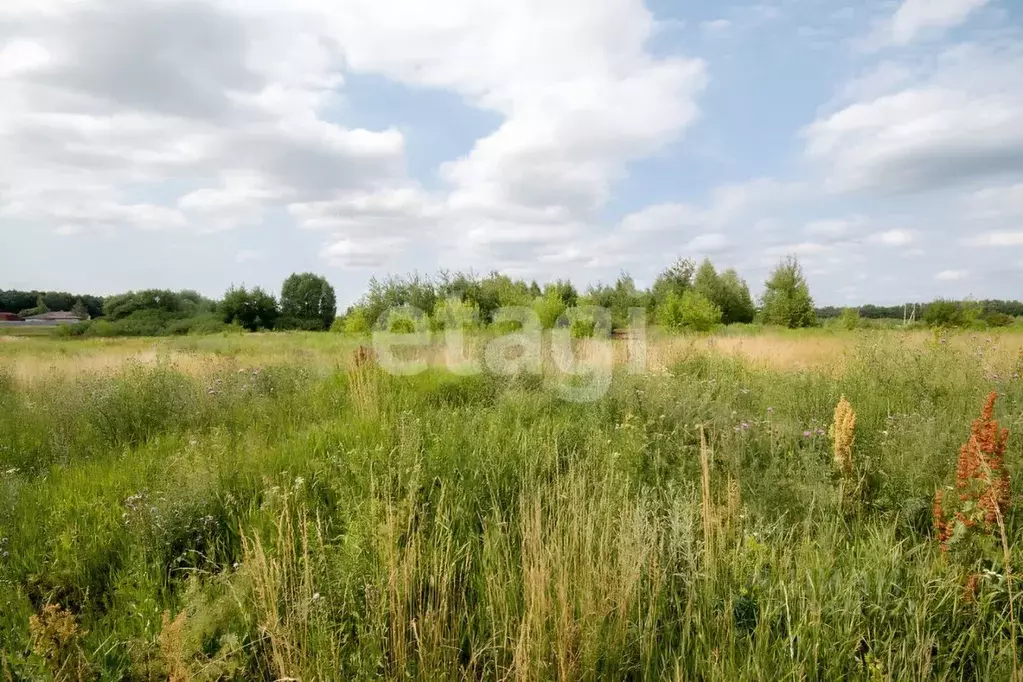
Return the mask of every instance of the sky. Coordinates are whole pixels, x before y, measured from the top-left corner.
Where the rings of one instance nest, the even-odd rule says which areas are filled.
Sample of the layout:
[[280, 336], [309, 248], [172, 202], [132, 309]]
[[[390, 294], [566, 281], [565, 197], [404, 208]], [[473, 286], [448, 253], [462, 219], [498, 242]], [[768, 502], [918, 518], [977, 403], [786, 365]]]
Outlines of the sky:
[[721, 268], [735, 266], [756, 294], [775, 263], [790, 254], [799, 258], [819, 305], [890, 304], [940, 297], [1023, 298], [1023, 3], [1018, 0], [778, 0], [753, 3], [716, 0], [183, 0], [3, 0], [0, 4], [0, 288], [67, 290], [101, 295], [142, 288], [190, 288], [218, 298], [232, 283], [278, 290], [290, 272], [321, 272], [336, 287], [341, 308], [357, 300], [371, 276], [449, 270], [498, 271], [542, 282], [564, 277], [578, 284], [614, 281], [624, 270], [645, 286], [677, 257], [710, 258]]

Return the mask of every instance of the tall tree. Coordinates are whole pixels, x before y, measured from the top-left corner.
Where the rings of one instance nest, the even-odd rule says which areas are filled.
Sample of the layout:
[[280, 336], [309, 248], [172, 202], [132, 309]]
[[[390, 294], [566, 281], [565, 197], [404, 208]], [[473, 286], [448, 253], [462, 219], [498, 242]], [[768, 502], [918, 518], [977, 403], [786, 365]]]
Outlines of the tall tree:
[[226, 293], [220, 307], [225, 322], [229, 324], [236, 322], [249, 331], [256, 331], [260, 329], [273, 329], [279, 314], [277, 303], [273, 296], [258, 287], [250, 291], [243, 287], [232, 287]]
[[287, 278], [282, 287], [280, 306], [282, 322], [285, 326], [310, 330], [328, 330], [336, 317], [336, 299], [334, 290], [324, 277], [309, 273], [296, 273]]
[[813, 326], [817, 324], [816, 314], [809, 288], [801, 267], [795, 257], [788, 257], [779, 264], [765, 283], [765, 289], [761, 301], [761, 313], [764, 323], [793, 328]]
[[756, 309], [746, 281], [740, 277], [735, 269], [730, 268], [721, 275], [719, 280], [723, 299], [718, 304], [723, 310], [723, 320], [726, 324], [741, 323], [750, 323], [754, 321]]
[[656, 278], [651, 289], [651, 296], [648, 304], [655, 310], [665, 302], [669, 294], [674, 293], [679, 301], [684, 293], [692, 287], [692, 282], [695, 266], [692, 260], [679, 258]]

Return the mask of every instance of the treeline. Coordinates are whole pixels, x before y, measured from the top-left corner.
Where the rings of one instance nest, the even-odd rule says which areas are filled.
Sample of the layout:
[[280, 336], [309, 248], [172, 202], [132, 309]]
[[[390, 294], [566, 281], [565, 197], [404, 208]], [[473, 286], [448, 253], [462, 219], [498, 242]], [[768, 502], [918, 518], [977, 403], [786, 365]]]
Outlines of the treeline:
[[[709, 330], [717, 325], [751, 323], [758, 319], [766, 323], [790, 327], [812, 326], [817, 321], [806, 280], [798, 263], [792, 258], [781, 263], [765, 284], [765, 292], [758, 309], [747, 284], [733, 268], [719, 273], [709, 259], [697, 266], [693, 260], [680, 259], [658, 275], [649, 289], [638, 288], [630, 275], [624, 273], [612, 284], [597, 283], [580, 292], [570, 281], [560, 280], [542, 285], [495, 272], [482, 276], [471, 273], [443, 271], [433, 278], [418, 274], [371, 279], [367, 293], [341, 317], [334, 328], [352, 333], [365, 333], [375, 328], [429, 324], [430, 329], [440, 330], [451, 324], [482, 327], [503, 322], [496, 315], [501, 308], [530, 307], [544, 329], [553, 328], [562, 317], [574, 309], [573, 318], [590, 306], [609, 310], [613, 329], [629, 327], [631, 310], [644, 310], [648, 321], [669, 329]], [[584, 333], [594, 326], [584, 318], [573, 320], [573, 329]], [[408, 317], [391, 320], [387, 316], [407, 309]]]
[[104, 298], [96, 296], [71, 294], [67, 292], [47, 291], [36, 291], [0, 290], [0, 312], [17, 314], [23, 317], [39, 314], [51, 311], [74, 311], [85, 317], [97, 317], [103, 314]]
[[[220, 302], [190, 290], [175, 291], [155, 289], [132, 291], [103, 298], [51, 292], [0, 291], [1, 312], [13, 312], [23, 317], [49, 311], [72, 311], [87, 319], [83, 322], [59, 327], [59, 333], [74, 336], [154, 336], [215, 333], [236, 330], [282, 329], [327, 330], [333, 324], [336, 314], [335, 291], [323, 277], [309, 273], [291, 275], [283, 284], [280, 299], [258, 288], [231, 287]], [[23, 308], [26, 301], [37, 302], [30, 308]]]
[[826, 307], [817, 309], [818, 317], [823, 320], [840, 320], [842, 324], [851, 328], [857, 326], [857, 320], [903, 320], [933, 327], [965, 328], [974, 327], [1002, 327], [1012, 325], [1018, 317], [1023, 317], [1023, 302], [1008, 300], [954, 300], [938, 299], [929, 303], [910, 303], [894, 306], [880, 306], [868, 305], [848, 308]]
[[[866, 319], [905, 319], [915, 314], [916, 319], [921, 319], [922, 314], [931, 303], [915, 302], [909, 302], [904, 304], [889, 306], [866, 305], [855, 307], [860, 317]], [[1013, 317], [1023, 317], [1023, 301], [994, 299], [973, 302], [983, 313], [997, 313]], [[817, 308], [817, 315], [822, 320], [840, 317], [846, 308], [831, 306]]]
[[630, 327], [632, 310], [644, 310], [647, 323], [675, 330], [707, 331], [719, 325], [756, 323], [793, 328], [836, 323], [852, 330], [880, 320], [902, 320], [904, 314], [920, 324], [938, 327], [1005, 327], [1023, 316], [1023, 302], [998, 300], [909, 303], [904, 306], [815, 307], [806, 279], [796, 258], [782, 260], [766, 280], [760, 300], [753, 299], [746, 281], [732, 268], [720, 272], [708, 258], [698, 265], [690, 259], [679, 259], [659, 274], [649, 288], [641, 288], [624, 272], [612, 283], [597, 283], [579, 291], [571, 281], [558, 280], [542, 285], [496, 272], [481, 276], [474, 273], [442, 271], [434, 277], [418, 274], [371, 279], [367, 291], [342, 316], [337, 316], [335, 291], [325, 278], [311, 273], [293, 274], [284, 281], [279, 297], [260, 288], [231, 287], [219, 302], [192, 291], [142, 290], [103, 298], [62, 292], [0, 291], [0, 311], [26, 315], [49, 311], [74, 311], [89, 321], [61, 328], [61, 333], [82, 336], [150, 336], [268, 330], [338, 331], [362, 334], [379, 328], [443, 330], [451, 325], [480, 328], [509, 323], [499, 318], [502, 308], [530, 308], [544, 328], [553, 328], [559, 320], [570, 318], [573, 332], [592, 334], [597, 319], [585, 312], [589, 306], [609, 310], [613, 329]]

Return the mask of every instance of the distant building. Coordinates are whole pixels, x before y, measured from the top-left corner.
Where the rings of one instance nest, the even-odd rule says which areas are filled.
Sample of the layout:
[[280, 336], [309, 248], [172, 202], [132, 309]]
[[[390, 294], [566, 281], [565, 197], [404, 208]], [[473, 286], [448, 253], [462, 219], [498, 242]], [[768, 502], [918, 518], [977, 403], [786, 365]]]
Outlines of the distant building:
[[41, 324], [72, 324], [81, 322], [86, 319], [73, 312], [67, 311], [52, 311], [45, 313], [28, 317], [24, 320], [28, 323]]
[[0, 322], [19, 322], [23, 319], [18, 315], [14, 313], [0, 312]]

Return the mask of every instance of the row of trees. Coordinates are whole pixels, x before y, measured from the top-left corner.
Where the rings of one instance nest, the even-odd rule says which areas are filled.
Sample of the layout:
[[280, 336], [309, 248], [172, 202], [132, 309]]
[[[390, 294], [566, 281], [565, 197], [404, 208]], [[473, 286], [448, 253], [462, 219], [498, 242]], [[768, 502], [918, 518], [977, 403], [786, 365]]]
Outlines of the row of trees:
[[228, 290], [220, 306], [220, 311], [226, 324], [237, 324], [250, 331], [262, 329], [296, 329], [310, 331], [324, 331], [331, 327], [336, 317], [336, 297], [335, 290], [324, 277], [309, 272], [289, 276], [282, 285], [280, 301], [259, 287], [249, 290], [244, 287], [233, 287]]
[[[66, 334], [91, 336], [155, 336], [200, 333], [215, 333], [238, 327], [254, 331], [262, 329], [328, 330], [336, 318], [335, 291], [324, 278], [311, 273], [290, 275], [282, 287], [280, 300], [258, 288], [248, 290], [243, 287], [231, 287], [221, 301], [212, 300], [190, 290], [178, 291], [153, 289], [127, 292], [102, 299], [91, 320], [61, 329]], [[25, 297], [8, 296], [5, 300], [21, 301]]]
[[643, 308], [651, 320], [666, 328], [705, 331], [719, 324], [750, 323], [759, 317], [768, 323], [794, 327], [816, 324], [813, 302], [800, 266], [793, 258], [782, 262], [768, 280], [759, 312], [744, 280], [732, 268], [719, 273], [710, 260], [705, 260], [698, 266], [691, 260], [681, 258], [657, 276], [650, 289], [639, 289], [631, 276], [623, 273], [613, 284], [597, 284], [580, 293], [570, 281], [560, 280], [541, 286], [534, 281], [517, 280], [496, 272], [480, 277], [472, 273], [442, 272], [434, 279], [417, 274], [370, 280], [367, 293], [345, 313], [338, 328], [355, 333], [366, 332], [375, 326], [386, 311], [404, 307], [414, 308], [429, 316], [433, 329], [440, 329], [452, 319], [476, 320], [479, 325], [494, 324], [496, 311], [504, 307], [527, 306], [532, 308], [544, 328], [551, 328], [566, 311], [577, 306], [596, 306], [610, 310], [613, 328], [626, 328], [631, 309]]
[[973, 320], [982, 320], [990, 326], [1002, 326], [1009, 323], [1017, 317], [1023, 317], [1023, 301], [989, 299], [976, 301], [951, 301], [939, 299], [929, 303], [911, 302], [893, 306], [866, 305], [852, 308], [844, 308], [831, 306], [816, 309], [818, 317], [823, 320], [842, 317], [848, 320], [854, 313], [856, 318], [875, 320], [885, 319], [908, 320], [922, 320], [933, 326], [966, 326]]
[[17, 314], [24, 317], [52, 311], [74, 311], [84, 318], [97, 317], [103, 314], [103, 307], [104, 299], [100, 297], [87, 295], [77, 295], [66, 292], [48, 291], [38, 291], [0, 290], [0, 312]]
[[[610, 309], [613, 328], [627, 328], [631, 309], [645, 309], [648, 320], [668, 329], [709, 330], [717, 325], [758, 322], [791, 328], [815, 326], [819, 319], [841, 318], [839, 322], [850, 329], [860, 325], [860, 319], [903, 318], [905, 306], [846, 308], [827, 307], [816, 309], [804, 273], [795, 257], [781, 261], [765, 282], [760, 300], [755, 304], [747, 284], [733, 268], [719, 272], [709, 258], [697, 266], [692, 260], [680, 259], [660, 273], [648, 289], [638, 288], [632, 277], [624, 273], [612, 284], [597, 283], [580, 293], [570, 281], [558, 280], [542, 285], [494, 272], [482, 277], [471, 273], [442, 271], [435, 279], [417, 274], [371, 279], [366, 293], [341, 317], [337, 317], [335, 291], [324, 277], [311, 273], [292, 274], [283, 284], [279, 298], [260, 288], [231, 287], [220, 302], [206, 298], [194, 291], [142, 290], [103, 298], [56, 292], [0, 291], [0, 312], [31, 314], [53, 310], [73, 310], [93, 321], [75, 326], [70, 333], [105, 335], [154, 335], [215, 332], [240, 327], [251, 331], [277, 329], [328, 330], [364, 333], [374, 328], [387, 310], [413, 307], [426, 315], [433, 330], [452, 324], [484, 326], [496, 323], [497, 310], [507, 307], [531, 307], [545, 328], [552, 328], [567, 311], [584, 305]], [[911, 304], [921, 320], [932, 326], [963, 327], [981, 323], [989, 327], [1010, 324], [1023, 312], [1023, 301], [954, 302], [941, 300], [925, 305]]]

